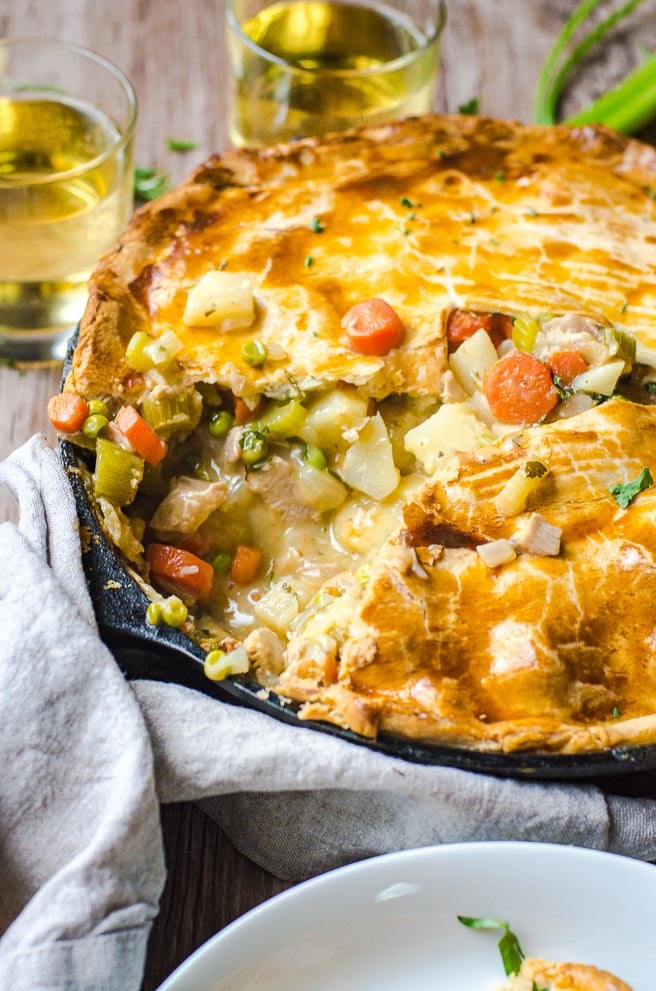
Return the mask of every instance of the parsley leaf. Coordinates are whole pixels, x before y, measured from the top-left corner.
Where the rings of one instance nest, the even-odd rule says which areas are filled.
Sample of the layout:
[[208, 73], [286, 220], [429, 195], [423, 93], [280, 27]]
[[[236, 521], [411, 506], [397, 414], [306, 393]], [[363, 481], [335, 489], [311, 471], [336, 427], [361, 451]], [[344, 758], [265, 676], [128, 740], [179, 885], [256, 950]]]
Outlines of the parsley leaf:
[[458, 112], [463, 115], [476, 115], [479, 111], [479, 99], [476, 97], [473, 98], [459, 106]]
[[314, 217], [310, 224], [310, 230], [315, 233], [322, 233], [325, 229], [323, 223], [319, 217]]
[[612, 486], [609, 491], [617, 503], [622, 509], [626, 509], [629, 505], [637, 496], [641, 492], [652, 486], [654, 482], [653, 478], [648, 468], [644, 467], [636, 479], [626, 483]]

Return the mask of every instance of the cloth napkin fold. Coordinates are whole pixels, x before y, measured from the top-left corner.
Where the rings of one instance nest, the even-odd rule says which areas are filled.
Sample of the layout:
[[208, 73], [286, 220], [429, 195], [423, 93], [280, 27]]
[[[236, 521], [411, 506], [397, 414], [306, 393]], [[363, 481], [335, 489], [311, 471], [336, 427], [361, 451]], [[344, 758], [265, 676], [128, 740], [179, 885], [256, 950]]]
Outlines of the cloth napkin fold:
[[246, 855], [278, 876], [294, 881], [370, 855], [437, 843], [506, 838], [572, 844], [656, 860], [656, 801], [606, 794], [595, 786], [507, 780], [446, 768], [413, 765], [305, 728], [289, 727], [261, 713], [224, 704], [182, 687], [146, 681], [125, 682], [111, 654], [100, 642], [83, 575], [74, 502], [57, 455], [38, 434], [0, 466], [0, 478], [13, 492], [20, 506], [20, 525], [0, 525], [0, 934], [0, 989], [136, 991], [140, 985], [147, 938], [165, 879], [157, 802], [199, 800]]

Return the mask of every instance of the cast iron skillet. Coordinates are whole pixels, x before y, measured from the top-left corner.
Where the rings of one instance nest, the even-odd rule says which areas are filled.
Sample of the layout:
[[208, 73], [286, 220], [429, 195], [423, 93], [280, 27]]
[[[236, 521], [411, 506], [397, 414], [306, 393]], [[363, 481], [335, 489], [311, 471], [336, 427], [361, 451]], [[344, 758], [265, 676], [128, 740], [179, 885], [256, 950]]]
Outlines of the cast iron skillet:
[[[244, 676], [235, 676], [218, 683], [210, 681], [203, 673], [204, 652], [180, 631], [166, 626], [152, 626], [145, 621], [148, 598], [127, 572], [118, 553], [104, 536], [79, 471], [84, 464], [85, 452], [68, 441], [60, 441], [60, 455], [72, 489], [82, 530], [83, 564], [102, 639], [112, 651], [125, 675], [130, 679], [144, 678], [174, 683], [198, 690], [223, 701], [256, 709], [288, 724], [328, 734], [388, 755], [421, 764], [446, 766], [501, 776], [542, 780], [574, 780], [601, 783], [606, 790], [625, 794], [656, 795], [656, 745], [616, 747], [606, 751], [580, 754], [520, 753], [488, 753], [457, 747], [419, 743], [385, 734], [372, 741], [330, 724], [298, 719], [298, 705], [271, 692], [264, 698], [261, 686]], [[77, 333], [71, 341], [64, 369], [64, 379], [70, 366]]]

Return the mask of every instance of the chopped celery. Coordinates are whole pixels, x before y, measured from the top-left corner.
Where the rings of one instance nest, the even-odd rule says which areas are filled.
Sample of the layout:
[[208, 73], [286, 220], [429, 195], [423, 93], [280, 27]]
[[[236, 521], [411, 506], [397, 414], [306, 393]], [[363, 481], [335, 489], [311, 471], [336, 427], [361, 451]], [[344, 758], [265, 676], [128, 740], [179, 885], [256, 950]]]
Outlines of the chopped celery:
[[141, 412], [144, 418], [154, 430], [161, 432], [183, 431], [190, 430], [197, 426], [202, 412], [202, 406], [199, 395], [193, 391], [189, 391], [161, 397], [157, 399], [145, 399], [141, 406]]
[[307, 418], [307, 412], [297, 400], [293, 399], [281, 405], [272, 404], [259, 419], [259, 424], [261, 429], [275, 438], [284, 439], [298, 435]]
[[[610, 349], [617, 357], [625, 362], [625, 371], [629, 372], [636, 358], [636, 339], [631, 335], [615, 327], [609, 327], [604, 329], [604, 338]], [[616, 351], [612, 350], [616, 345]]]
[[97, 497], [103, 497], [118, 506], [125, 506], [134, 500], [143, 475], [144, 460], [136, 454], [126, 450], [108, 439], [99, 437], [96, 444], [96, 464], [94, 476], [94, 492]]
[[541, 328], [539, 320], [525, 313], [520, 313], [515, 318], [513, 322], [512, 341], [515, 347], [520, 350], [528, 353], [532, 353], [536, 338]]

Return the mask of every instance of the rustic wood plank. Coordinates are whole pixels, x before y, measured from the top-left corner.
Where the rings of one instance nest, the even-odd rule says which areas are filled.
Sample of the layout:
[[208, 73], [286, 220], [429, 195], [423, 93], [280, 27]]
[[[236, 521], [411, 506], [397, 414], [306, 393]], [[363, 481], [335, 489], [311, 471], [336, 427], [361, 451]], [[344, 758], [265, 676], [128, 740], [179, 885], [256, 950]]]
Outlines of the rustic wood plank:
[[289, 885], [260, 869], [236, 850], [217, 826], [194, 805], [186, 803], [163, 806], [161, 811], [168, 875], [162, 900], [159, 918], [152, 931], [142, 991], [152, 991], [199, 945], [234, 919], [263, 901], [286, 889]]

